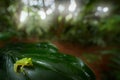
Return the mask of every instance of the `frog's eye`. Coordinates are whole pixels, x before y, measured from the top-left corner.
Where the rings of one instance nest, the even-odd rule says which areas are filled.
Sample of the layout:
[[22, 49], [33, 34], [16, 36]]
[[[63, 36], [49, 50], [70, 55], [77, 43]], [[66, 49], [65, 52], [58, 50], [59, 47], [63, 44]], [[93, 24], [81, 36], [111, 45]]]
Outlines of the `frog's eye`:
[[29, 62], [31, 59], [32, 58], [28, 58]]

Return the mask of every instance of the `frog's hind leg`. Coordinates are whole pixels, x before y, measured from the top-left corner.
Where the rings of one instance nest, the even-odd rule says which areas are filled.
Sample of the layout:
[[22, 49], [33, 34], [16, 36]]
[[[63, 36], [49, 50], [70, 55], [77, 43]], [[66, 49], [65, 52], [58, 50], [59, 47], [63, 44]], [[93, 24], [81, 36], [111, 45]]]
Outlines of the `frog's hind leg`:
[[18, 65], [14, 64], [14, 71], [17, 72], [18, 71], [17, 68], [18, 70]]

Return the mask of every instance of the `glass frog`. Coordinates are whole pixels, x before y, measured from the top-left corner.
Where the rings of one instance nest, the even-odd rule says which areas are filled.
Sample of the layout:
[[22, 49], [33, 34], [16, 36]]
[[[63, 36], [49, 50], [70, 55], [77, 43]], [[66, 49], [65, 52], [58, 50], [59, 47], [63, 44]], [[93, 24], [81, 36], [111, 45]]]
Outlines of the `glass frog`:
[[[14, 62], [14, 71], [16, 72], [21, 71], [19, 72], [23, 72], [23, 67], [26, 66], [33, 66], [32, 61], [32, 59], [30, 58], [23, 58], [17, 61], [16, 62], [15, 64]], [[20, 69], [20, 70], [19, 71], [19, 69]]]

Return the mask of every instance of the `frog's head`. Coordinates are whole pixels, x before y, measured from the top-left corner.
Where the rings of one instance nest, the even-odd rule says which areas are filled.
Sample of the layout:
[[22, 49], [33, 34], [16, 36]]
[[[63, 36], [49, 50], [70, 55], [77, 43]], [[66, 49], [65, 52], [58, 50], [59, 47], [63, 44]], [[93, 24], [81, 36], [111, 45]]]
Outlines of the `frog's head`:
[[28, 59], [24, 61], [26, 61], [25, 64], [25, 65], [30, 66], [34, 65], [32, 63], [32, 59], [30, 58], [26, 58]]

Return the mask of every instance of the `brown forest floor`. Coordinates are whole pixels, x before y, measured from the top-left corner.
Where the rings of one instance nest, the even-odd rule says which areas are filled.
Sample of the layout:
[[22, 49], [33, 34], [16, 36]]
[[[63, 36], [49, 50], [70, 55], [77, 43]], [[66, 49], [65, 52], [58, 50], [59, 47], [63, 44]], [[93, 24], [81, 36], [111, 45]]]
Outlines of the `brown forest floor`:
[[[109, 64], [108, 58], [109, 60], [110, 55], [106, 55], [102, 56], [97, 52], [104, 50], [109, 50], [115, 48], [119, 48], [115, 46], [107, 47], [109, 46], [104, 47], [96, 46], [81, 46], [80, 44], [67, 42], [59, 42], [57, 41], [52, 43], [54, 44], [58, 47], [60, 51], [65, 53], [68, 54], [76, 56], [82, 59], [94, 72], [96, 76], [96, 80], [102, 80], [102, 75], [103, 77], [102, 72], [105, 72], [109, 70], [109, 67], [106, 65]], [[84, 56], [84, 53], [88, 54], [86, 55], [93, 54], [99, 56], [97, 57], [98, 59], [93, 60], [95, 61], [90, 61], [87, 59], [88, 58]]]

